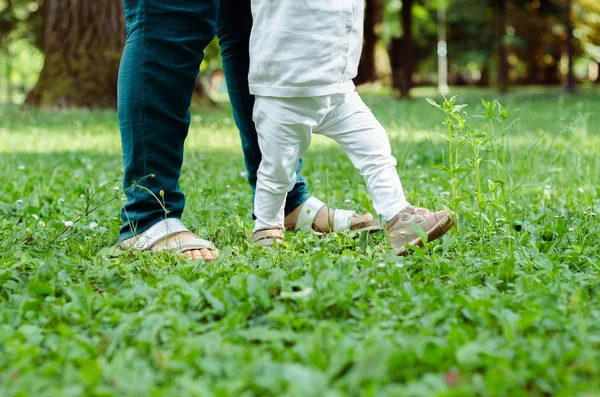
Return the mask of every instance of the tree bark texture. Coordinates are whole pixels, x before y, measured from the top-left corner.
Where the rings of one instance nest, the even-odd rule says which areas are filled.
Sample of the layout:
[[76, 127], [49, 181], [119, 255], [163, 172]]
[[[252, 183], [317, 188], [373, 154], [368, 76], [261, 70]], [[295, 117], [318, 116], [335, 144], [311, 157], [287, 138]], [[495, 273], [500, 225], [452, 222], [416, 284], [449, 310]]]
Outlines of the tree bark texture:
[[489, 87], [490, 83], [490, 65], [489, 60], [487, 60], [482, 67], [480, 80], [478, 81], [478, 85], [482, 87]]
[[118, 67], [125, 38], [125, 24], [121, 0], [46, 0], [44, 6], [43, 41], [44, 64], [37, 83], [27, 96], [26, 103], [47, 108], [85, 107], [90, 108], [116, 107]]
[[498, 22], [497, 20], [498, 30], [497, 34], [498, 40], [498, 88], [501, 93], [507, 92], [509, 87], [509, 69], [510, 67], [508, 59], [508, 46], [506, 42], [506, 34], [508, 26], [508, 0], [496, 0], [498, 15], [497, 13]]
[[414, 0], [403, 0], [402, 8], [400, 13], [403, 31], [403, 36], [399, 39], [393, 39], [391, 43], [390, 53], [392, 72], [392, 80], [393, 88], [399, 91], [401, 98], [410, 98], [410, 89], [412, 86], [412, 76], [414, 68], [413, 61], [414, 55], [412, 42], [413, 38], [412, 31], [412, 11]]
[[402, 98], [410, 98], [410, 88], [412, 88], [412, 76], [414, 68], [413, 60], [414, 56], [413, 51], [413, 28], [412, 11], [414, 0], [403, 0], [403, 5], [401, 10], [403, 31], [403, 60], [402, 65], [403, 73], [403, 83], [400, 90]]
[[357, 85], [377, 80], [376, 55], [376, 46], [381, 37], [381, 25], [383, 21], [383, 15], [382, 0], [366, 0], [364, 27], [364, 45], [357, 77], [355, 79], [355, 84]]
[[576, 90], [576, 82], [574, 74], [573, 59], [574, 50], [573, 37], [572, 5], [572, 0], [568, 0], [567, 3], [565, 13], [566, 43], [566, 47], [568, 63], [567, 77], [566, 84], [564, 90], [569, 93], [574, 93]]

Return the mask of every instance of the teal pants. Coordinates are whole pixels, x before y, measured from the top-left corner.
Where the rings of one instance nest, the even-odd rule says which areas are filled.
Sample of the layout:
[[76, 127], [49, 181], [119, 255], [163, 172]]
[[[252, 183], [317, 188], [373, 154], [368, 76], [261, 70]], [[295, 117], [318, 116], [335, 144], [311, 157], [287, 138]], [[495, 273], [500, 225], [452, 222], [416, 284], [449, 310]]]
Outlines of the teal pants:
[[[118, 89], [118, 115], [121, 134], [124, 168], [124, 187], [138, 186], [126, 191], [127, 201], [122, 208], [121, 215], [124, 223], [120, 232], [120, 241], [143, 232], [165, 217], [165, 212], [157, 198], [163, 201], [169, 217], [180, 218], [185, 207], [185, 199], [179, 184], [184, 145], [190, 122], [190, 104], [204, 49], [217, 34], [221, 48], [224, 70], [235, 122], [239, 129], [249, 182], [254, 193], [256, 182], [256, 174], [262, 158], [252, 117], [254, 98], [249, 92], [247, 79], [249, 66], [248, 44], [252, 23], [249, 0], [124, 0], [127, 37], [120, 67]], [[300, 176], [301, 160], [295, 187], [287, 196], [286, 215], [309, 198], [305, 180]]]

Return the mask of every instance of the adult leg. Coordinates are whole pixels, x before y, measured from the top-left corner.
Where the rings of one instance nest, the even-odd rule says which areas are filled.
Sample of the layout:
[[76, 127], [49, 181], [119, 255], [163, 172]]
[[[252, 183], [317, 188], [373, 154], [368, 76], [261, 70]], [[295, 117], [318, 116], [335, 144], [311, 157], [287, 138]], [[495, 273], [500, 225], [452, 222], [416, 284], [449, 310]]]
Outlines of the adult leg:
[[[249, 41], [252, 25], [252, 20], [250, 0], [220, 0], [217, 28], [217, 34], [219, 41], [228, 91], [233, 111], [233, 116], [240, 133], [241, 140], [248, 177], [253, 193], [256, 194], [257, 174], [262, 157], [258, 141], [257, 134], [252, 115], [254, 104], [254, 97], [249, 93], [248, 84], [249, 60]], [[304, 178], [299, 174], [302, 167], [302, 159], [300, 159], [296, 171], [296, 179], [292, 190], [288, 193], [284, 212], [287, 215], [300, 206], [310, 197]]]
[[[121, 63], [118, 88], [119, 118], [122, 142], [124, 167], [124, 184], [127, 200], [121, 211], [124, 224], [120, 233], [120, 241], [130, 239], [167, 217], [180, 218], [184, 209], [185, 199], [178, 182], [182, 165], [184, 141], [187, 135], [190, 118], [189, 107], [204, 49], [214, 36], [216, 24], [217, 0], [124, 0], [127, 32], [127, 38]], [[136, 183], [137, 187], [129, 188]]]

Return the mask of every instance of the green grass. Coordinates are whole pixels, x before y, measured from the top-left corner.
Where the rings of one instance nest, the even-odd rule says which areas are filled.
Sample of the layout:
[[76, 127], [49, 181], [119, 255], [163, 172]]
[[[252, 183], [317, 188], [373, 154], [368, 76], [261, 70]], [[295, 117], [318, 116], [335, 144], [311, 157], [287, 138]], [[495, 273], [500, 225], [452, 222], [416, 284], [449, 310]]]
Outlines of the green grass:
[[[75, 111], [45, 114], [32, 109], [0, 108], [0, 396], [342, 396], [456, 396], [573, 395], [600, 396], [600, 292], [598, 211], [600, 206], [600, 89], [586, 86], [578, 96], [566, 97], [553, 89], [519, 90], [499, 100], [512, 108], [511, 120], [521, 118], [508, 133], [505, 164], [494, 163], [490, 152], [484, 152], [481, 167], [484, 203], [476, 204], [473, 173], [459, 186], [460, 229], [407, 258], [396, 258], [384, 236], [287, 234], [288, 249], [262, 251], [251, 244], [251, 203], [239, 141], [227, 107], [195, 112], [181, 181], [188, 200], [185, 222], [216, 242], [222, 255], [216, 263], [184, 262], [168, 255], [125, 254], [111, 257], [104, 248], [116, 243], [120, 197], [101, 207], [58, 238], [64, 223], [84, 214], [89, 195], [108, 183], [92, 200], [97, 205], [119, 193], [121, 173], [120, 143], [115, 113]], [[388, 130], [407, 196], [413, 203], [440, 208], [452, 203], [448, 178], [433, 166], [447, 163], [447, 146], [438, 134], [445, 132], [442, 114], [423, 99], [436, 94], [423, 88], [412, 102], [398, 102], [381, 93], [365, 93], [365, 100]], [[314, 195], [338, 207], [373, 210], [361, 177], [336, 145], [318, 136], [306, 157], [305, 173]], [[483, 128], [488, 121], [475, 117], [484, 110], [479, 98], [494, 99], [494, 91], [462, 90], [458, 101], [468, 103], [468, 123]], [[492, 190], [499, 165], [507, 169], [506, 201]], [[466, 146], [460, 155], [464, 164], [472, 156]], [[479, 207], [487, 219], [481, 229]]]

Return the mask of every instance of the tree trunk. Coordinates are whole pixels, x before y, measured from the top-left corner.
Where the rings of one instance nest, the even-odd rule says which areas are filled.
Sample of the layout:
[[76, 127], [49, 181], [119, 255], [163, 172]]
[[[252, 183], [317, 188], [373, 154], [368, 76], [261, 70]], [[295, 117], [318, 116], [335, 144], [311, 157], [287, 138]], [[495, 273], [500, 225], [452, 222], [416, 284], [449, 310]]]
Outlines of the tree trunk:
[[389, 54], [391, 70], [392, 86], [395, 91], [399, 92], [402, 82], [401, 58], [402, 58], [402, 38], [392, 38], [389, 49]]
[[596, 77], [595, 82], [596, 83], [600, 84], [600, 62], [597, 62], [598, 72]]
[[544, 78], [543, 83], [546, 85], [553, 85], [560, 84], [560, 74], [558, 68], [558, 64], [560, 61], [560, 51], [552, 45], [547, 53], [552, 57], [552, 62], [544, 68]]
[[486, 60], [486, 61], [483, 66], [481, 72], [481, 76], [478, 85], [482, 87], [489, 87], [490, 83], [490, 67], [489, 60]]
[[526, 84], [532, 85], [536, 85], [539, 81], [538, 74], [539, 76], [539, 69], [536, 57], [536, 53], [531, 47], [527, 54], [527, 58], [528, 58], [527, 62], [528, 66], [527, 73]]
[[571, 13], [572, 7], [572, 0], [568, 0], [566, 6], [565, 25], [567, 33], [566, 45], [568, 64], [567, 79], [566, 84], [564, 88], [565, 92], [572, 93], [576, 92], [576, 84], [573, 67], [573, 55], [574, 51], [573, 44], [573, 26]]
[[12, 40], [11, 34], [15, 30], [16, 22], [15, 13], [12, 0], [8, 0], [0, 12], [0, 54], [4, 53], [5, 61], [5, 67], [3, 71], [6, 78], [6, 95], [7, 103], [12, 104], [13, 100], [13, 88], [11, 78], [13, 68], [12, 67], [12, 55], [10, 49], [11, 40]]
[[403, 36], [399, 39], [392, 39], [390, 54], [392, 70], [392, 83], [395, 90], [399, 92], [401, 98], [410, 98], [410, 89], [412, 85], [413, 61], [412, 36], [412, 8], [414, 0], [403, 0], [401, 12], [401, 16], [403, 31]]
[[13, 101], [13, 87], [11, 79], [12, 74], [13, 70], [12, 63], [12, 54], [10, 50], [7, 45], [5, 52], [6, 62], [6, 87], [7, 103], [12, 105]]
[[44, 107], [80, 107], [95, 108], [116, 106], [117, 80], [119, 63], [125, 36], [125, 28], [122, 4], [120, 0], [46, 0], [44, 14], [43, 51], [45, 58], [43, 67], [36, 85], [28, 94], [26, 100], [28, 104]]
[[508, 46], [506, 42], [506, 34], [508, 26], [508, 7], [507, 0], [496, 0], [498, 11], [497, 15], [498, 19], [497, 23], [498, 29], [497, 36], [499, 44], [498, 49], [498, 87], [500, 92], [505, 94], [508, 90], [509, 84], [509, 70], [510, 66], [508, 60]]
[[381, 37], [381, 26], [383, 19], [383, 12], [381, 0], [366, 0], [364, 27], [364, 45], [357, 77], [355, 79], [355, 84], [357, 85], [377, 80], [376, 59], [376, 46]]
[[401, 98], [410, 98], [410, 90], [412, 87], [412, 75], [414, 70], [413, 59], [413, 44], [412, 11], [414, 0], [403, 0], [401, 12], [403, 30], [403, 34], [402, 41], [403, 39], [402, 77], [402, 85], [400, 88]]

